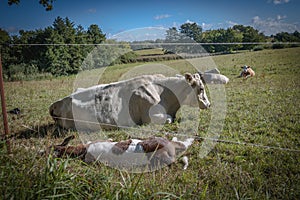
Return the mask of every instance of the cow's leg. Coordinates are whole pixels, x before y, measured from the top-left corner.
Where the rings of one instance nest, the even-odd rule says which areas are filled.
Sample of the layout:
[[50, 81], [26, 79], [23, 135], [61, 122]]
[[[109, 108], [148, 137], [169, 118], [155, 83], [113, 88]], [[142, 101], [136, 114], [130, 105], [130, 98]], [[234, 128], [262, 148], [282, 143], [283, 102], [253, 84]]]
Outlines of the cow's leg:
[[[176, 155], [171, 153], [170, 155], [169, 149], [165, 149], [165, 147], [163, 148], [158, 150], [152, 154], [149, 155], [151, 155], [149, 159], [150, 159], [150, 164], [149, 166], [150, 170], [155, 170], [165, 166], [169, 166], [170, 165], [176, 161], [175, 156]], [[175, 153], [175, 149], [172, 149], [174, 152]]]
[[165, 123], [169, 124], [173, 122], [173, 118], [170, 115], [166, 114], [154, 114], [150, 116], [151, 120], [151, 123], [158, 124], [165, 124]]
[[153, 106], [149, 109], [149, 115], [151, 122], [151, 123], [158, 124], [172, 123], [173, 121], [173, 119], [171, 115], [167, 114], [165, 109], [162, 105], [158, 104]]
[[81, 145], [73, 146], [64, 146], [56, 145], [58, 146], [53, 146], [53, 150], [56, 157], [60, 157], [69, 156], [75, 158], [77, 157], [82, 158], [84, 157], [87, 151], [87, 147], [83, 144], [79, 144]]
[[183, 156], [182, 159], [182, 161], [184, 164], [183, 170], [186, 170], [189, 164], [188, 159], [188, 157], [187, 156]]

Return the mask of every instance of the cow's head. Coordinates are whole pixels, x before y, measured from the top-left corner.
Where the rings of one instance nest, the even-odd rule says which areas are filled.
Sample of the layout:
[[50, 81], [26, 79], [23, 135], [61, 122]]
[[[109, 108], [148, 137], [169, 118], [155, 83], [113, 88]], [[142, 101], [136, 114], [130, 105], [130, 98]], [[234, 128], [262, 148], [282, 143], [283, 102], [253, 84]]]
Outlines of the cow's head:
[[210, 105], [210, 103], [206, 94], [205, 87], [204, 83], [203, 82], [200, 74], [198, 73], [195, 74], [185, 73], [185, 78], [186, 80], [193, 89], [197, 97], [198, 104], [200, 109], [207, 109]]
[[242, 68], [242, 72], [245, 73], [247, 73], [249, 68], [252, 68], [249, 66], [245, 66], [247, 65], [240, 67]]
[[66, 98], [59, 100], [55, 102], [50, 106], [49, 110], [50, 114], [56, 123], [61, 126], [66, 128], [70, 128], [74, 127], [73, 115], [72, 110], [72, 98], [70, 97], [66, 97]]

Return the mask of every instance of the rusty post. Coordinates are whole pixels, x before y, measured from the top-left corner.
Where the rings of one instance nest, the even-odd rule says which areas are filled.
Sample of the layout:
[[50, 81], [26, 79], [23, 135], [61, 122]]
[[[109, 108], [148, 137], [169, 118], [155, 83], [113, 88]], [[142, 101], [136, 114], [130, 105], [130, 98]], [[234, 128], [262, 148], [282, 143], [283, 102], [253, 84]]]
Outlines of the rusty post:
[[9, 135], [8, 123], [6, 107], [5, 100], [4, 90], [3, 75], [2, 70], [2, 66], [1, 53], [0, 56], [0, 85], [1, 101], [2, 108], [3, 122], [5, 134], [4, 132], [4, 138], [6, 138], [6, 144], [8, 153], [10, 153], [10, 142], [7, 136]]

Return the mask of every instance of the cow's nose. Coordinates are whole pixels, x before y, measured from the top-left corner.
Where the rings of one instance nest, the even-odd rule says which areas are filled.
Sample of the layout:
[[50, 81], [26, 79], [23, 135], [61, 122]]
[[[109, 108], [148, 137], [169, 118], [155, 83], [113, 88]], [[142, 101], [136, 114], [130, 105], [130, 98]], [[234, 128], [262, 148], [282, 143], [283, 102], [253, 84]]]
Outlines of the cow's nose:
[[210, 102], [207, 102], [206, 107], [207, 109], [210, 108], [211, 105]]
[[55, 116], [54, 111], [54, 109], [55, 111], [54, 106], [51, 106], [49, 110], [50, 111], [50, 115], [53, 116]]
[[54, 120], [57, 120], [57, 117], [59, 117], [55, 112], [55, 107], [51, 107], [50, 110], [50, 114]]
[[50, 108], [50, 115], [53, 116], [54, 114], [54, 109]]

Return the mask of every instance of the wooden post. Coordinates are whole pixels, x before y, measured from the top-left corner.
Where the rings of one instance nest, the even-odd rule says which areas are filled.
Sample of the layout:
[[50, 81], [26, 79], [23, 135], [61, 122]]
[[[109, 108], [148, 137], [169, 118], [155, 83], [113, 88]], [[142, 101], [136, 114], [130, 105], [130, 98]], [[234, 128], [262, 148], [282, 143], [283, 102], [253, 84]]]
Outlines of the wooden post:
[[3, 79], [2, 66], [1, 53], [0, 56], [0, 86], [1, 100], [2, 110], [3, 120], [4, 130], [5, 132], [3, 136], [6, 138], [6, 144], [8, 153], [10, 153], [10, 142], [8, 138], [9, 133], [8, 124], [7, 114], [6, 107], [4, 91], [4, 86]]

